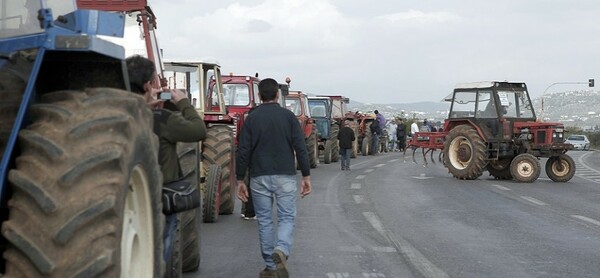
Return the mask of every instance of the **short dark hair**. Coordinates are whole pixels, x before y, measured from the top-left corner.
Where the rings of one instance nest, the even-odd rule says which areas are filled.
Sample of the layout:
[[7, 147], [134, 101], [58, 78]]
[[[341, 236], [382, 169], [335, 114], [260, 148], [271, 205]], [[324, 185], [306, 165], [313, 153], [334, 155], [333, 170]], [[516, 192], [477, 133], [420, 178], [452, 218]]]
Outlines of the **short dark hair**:
[[374, 110], [375, 115], [376, 114], [379, 114], [379, 111], [378, 110]]
[[142, 56], [138, 55], [127, 57], [126, 61], [129, 79], [130, 85], [132, 92], [140, 94], [145, 94], [144, 85], [149, 81], [153, 80], [156, 69], [154, 63], [150, 60]]
[[277, 81], [271, 78], [267, 78], [260, 81], [258, 85], [260, 99], [264, 102], [274, 100], [276, 97], [279, 89], [279, 85]]

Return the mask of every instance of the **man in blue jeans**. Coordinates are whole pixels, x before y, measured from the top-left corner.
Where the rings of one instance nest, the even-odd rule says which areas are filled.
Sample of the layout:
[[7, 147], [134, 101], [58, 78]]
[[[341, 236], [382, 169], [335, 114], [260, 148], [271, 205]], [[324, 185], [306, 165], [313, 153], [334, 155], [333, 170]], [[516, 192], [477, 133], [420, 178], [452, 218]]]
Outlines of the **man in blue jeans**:
[[[298, 121], [292, 112], [279, 106], [277, 102], [279, 84], [273, 79], [268, 78], [261, 81], [258, 86], [259, 90], [259, 95], [263, 103], [254, 109], [248, 116], [241, 131], [236, 159], [237, 197], [244, 202], [248, 200], [248, 189], [243, 179], [248, 168], [249, 172], [252, 199], [258, 223], [261, 253], [266, 265], [265, 269], [260, 272], [260, 277], [274, 277], [285, 278], [289, 276], [286, 264], [292, 244], [296, 213], [296, 202], [298, 193], [295, 160], [296, 155], [302, 175], [300, 194], [303, 197], [311, 193], [310, 168], [304, 136]], [[277, 237], [273, 224], [272, 211], [274, 200], [277, 206]]]

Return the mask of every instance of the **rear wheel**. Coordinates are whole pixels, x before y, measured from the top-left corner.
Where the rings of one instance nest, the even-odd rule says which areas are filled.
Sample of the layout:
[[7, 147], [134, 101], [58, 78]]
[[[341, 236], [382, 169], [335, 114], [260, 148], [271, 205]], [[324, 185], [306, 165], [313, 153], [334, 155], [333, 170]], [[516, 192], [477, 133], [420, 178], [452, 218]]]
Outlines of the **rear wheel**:
[[361, 153], [364, 157], [365, 156], [369, 155], [371, 151], [370, 142], [369, 138], [365, 136], [362, 140], [361, 149]]
[[16, 159], [16, 168], [9, 171], [8, 178], [14, 194], [9, 203], [9, 219], [2, 224], [2, 234], [10, 243], [3, 256], [6, 260], [6, 277], [38, 277], [42, 276], [63, 277], [151, 277], [161, 275], [164, 217], [161, 211], [161, 175], [157, 160], [158, 140], [152, 129], [152, 112], [147, 107], [144, 99], [129, 92], [113, 89], [100, 88], [83, 91], [62, 91], [43, 95], [40, 102], [30, 108], [32, 124], [20, 132], [20, 156]]
[[538, 159], [534, 156], [528, 153], [524, 153], [516, 156], [512, 161], [510, 167], [512, 175], [516, 181], [524, 183], [529, 183], [533, 182], [538, 179], [541, 171], [540, 166]]
[[512, 179], [512, 177], [510, 169], [510, 165], [512, 158], [501, 158], [503, 159], [489, 161], [488, 166], [487, 164], [487, 169], [492, 176], [496, 179], [503, 180], [508, 180]]
[[471, 180], [476, 179], [482, 174], [487, 165], [486, 158], [486, 147], [483, 141], [475, 129], [468, 125], [461, 125], [452, 129], [448, 134], [444, 143], [444, 164], [455, 178]]
[[0, 70], [0, 99], [3, 101], [0, 101], [0, 157], [3, 156], [10, 134], [11, 134], [13, 125], [17, 115], [25, 88], [25, 81], [7, 70]]
[[545, 165], [545, 169], [546, 173], [550, 179], [556, 182], [566, 182], [570, 180], [574, 176], [576, 168], [575, 163], [571, 157], [563, 153], [562, 155], [550, 157], [547, 161]]
[[234, 177], [234, 150], [233, 131], [229, 126], [221, 125], [216, 125], [209, 128], [208, 127], [207, 136], [203, 143], [203, 156], [208, 163], [218, 165], [221, 169], [221, 191], [218, 193], [220, 196], [219, 210], [220, 214], [232, 214], [234, 209], [234, 202], [235, 188], [233, 179]]

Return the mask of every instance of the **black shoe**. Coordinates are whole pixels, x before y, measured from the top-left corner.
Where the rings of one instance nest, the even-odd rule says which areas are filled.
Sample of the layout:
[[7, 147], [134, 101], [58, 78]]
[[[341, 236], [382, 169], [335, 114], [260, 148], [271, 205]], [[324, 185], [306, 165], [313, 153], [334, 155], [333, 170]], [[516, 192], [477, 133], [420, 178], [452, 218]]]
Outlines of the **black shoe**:
[[278, 278], [276, 270], [273, 270], [266, 268], [260, 272], [259, 277], [260, 278]]

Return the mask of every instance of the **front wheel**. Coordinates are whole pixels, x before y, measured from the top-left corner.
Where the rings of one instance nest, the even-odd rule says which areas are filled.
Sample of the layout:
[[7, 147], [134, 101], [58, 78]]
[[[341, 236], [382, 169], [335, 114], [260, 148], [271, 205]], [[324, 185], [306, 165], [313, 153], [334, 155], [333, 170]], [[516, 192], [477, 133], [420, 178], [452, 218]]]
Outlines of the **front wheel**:
[[221, 169], [218, 165], [210, 164], [206, 164], [202, 167], [204, 168], [203, 172], [206, 173], [205, 178], [205, 182], [201, 185], [201, 189], [203, 196], [201, 204], [203, 213], [203, 223], [213, 223], [218, 220], [220, 199], [221, 185], [222, 178], [221, 177]]
[[324, 164], [329, 164], [333, 161], [331, 161], [332, 153], [332, 142], [331, 140], [327, 140], [325, 143], [324, 152]]
[[317, 132], [316, 128], [313, 128], [307, 142], [307, 147], [309, 159], [310, 168], [315, 168], [317, 167], [318, 157], [318, 145]]
[[511, 158], [501, 158], [503, 159], [489, 161], [488, 166], [487, 164], [487, 169], [491, 176], [492, 176], [496, 179], [503, 180], [508, 180], [512, 179], [511, 171], [510, 170]]
[[576, 168], [575, 163], [571, 157], [565, 154], [560, 154], [562, 155], [550, 157], [547, 161], [545, 165], [545, 171], [549, 178], [555, 182], [566, 182], [570, 180], [575, 174]]
[[538, 179], [541, 171], [540, 166], [538, 159], [534, 156], [528, 153], [524, 153], [516, 156], [512, 161], [510, 167], [512, 175], [516, 181], [523, 183], [529, 183], [533, 182]]

